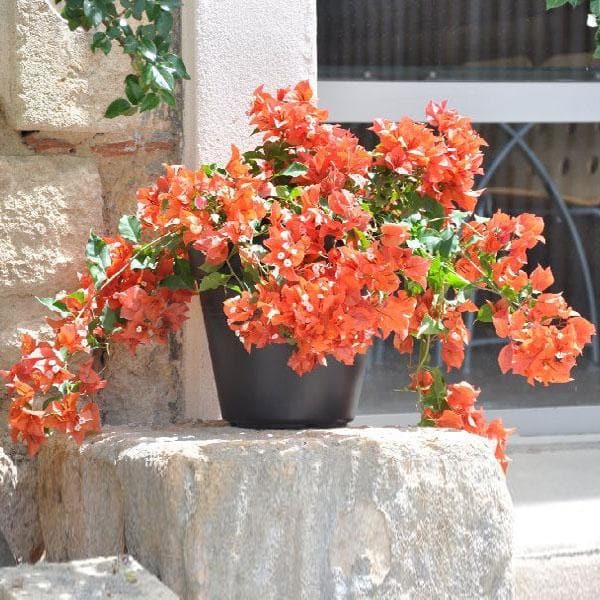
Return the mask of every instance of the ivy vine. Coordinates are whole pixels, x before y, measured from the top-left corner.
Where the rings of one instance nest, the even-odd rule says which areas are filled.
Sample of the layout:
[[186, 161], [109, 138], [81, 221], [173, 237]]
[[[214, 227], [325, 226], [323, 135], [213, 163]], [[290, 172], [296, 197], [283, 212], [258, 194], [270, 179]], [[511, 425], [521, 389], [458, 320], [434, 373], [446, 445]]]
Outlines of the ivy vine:
[[[181, 0], [55, 0], [62, 8], [61, 15], [66, 19], [71, 30], [81, 28], [86, 31], [95, 30], [91, 46], [93, 51], [100, 50], [107, 56], [115, 44], [120, 45], [124, 53], [130, 56], [133, 72], [127, 75], [124, 82], [124, 96], [113, 101], [106, 110], [105, 117], [112, 118], [123, 115], [127, 116], [155, 109], [163, 103], [172, 107], [176, 105], [175, 90], [176, 80], [190, 79], [181, 56], [172, 51], [173, 11], [180, 6]], [[137, 20], [140, 24], [134, 25]]]
[[[594, 54], [594, 58], [600, 59], [600, 29], [598, 29], [598, 25], [600, 24], [600, 0], [589, 0], [589, 12], [593, 19], [597, 28], [595, 34], [595, 42], [596, 46]], [[575, 8], [588, 0], [546, 0], [546, 8], [549, 10], [561, 7], [568, 4]]]

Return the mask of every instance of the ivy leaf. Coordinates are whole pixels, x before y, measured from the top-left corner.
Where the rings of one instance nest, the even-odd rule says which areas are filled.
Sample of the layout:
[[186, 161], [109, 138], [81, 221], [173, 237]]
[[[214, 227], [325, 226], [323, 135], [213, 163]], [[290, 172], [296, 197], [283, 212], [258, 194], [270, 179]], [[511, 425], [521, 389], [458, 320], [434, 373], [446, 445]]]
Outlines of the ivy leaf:
[[139, 105], [139, 112], [145, 112], [151, 110], [157, 107], [160, 103], [160, 99], [158, 95], [154, 93], [150, 92], [144, 96]]
[[285, 169], [281, 173], [282, 176], [297, 177], [305, 174], [308, 172], [308, 168], [304, 164], [297, 162], [293, 162]]
[[128, 99], [131, 104], [136, 105], [141, 101], [144, 96], [144, 93], [139, 83], [139, 78], [136, 76], [131, 74], [126, 77], [125, 81], [126, 87], [126, 94]]
[[226, 285], [231, 277], [231, 275], [218, 272], [214, 272], [206, 275], [202, 280], [199, 285], [199, 291], [202, 292], [215, 289], [223, 285]]
[[129, 101], [123, 98], [119, 98], [111, 103], [108, 107], [106, 111], [104, 116], [107, 118], [114, 118], [121, 115], [126, 114], [133, 108]]
[[170, 91], [174, 88], [174, 80], [173, 76], [164, 66], [160, 65], [152, 65], [149, 72], [150, 82], [154, 84], [158, 88]]
[[85, 16], [90, 22], [93, 27], [97, 27], [102, 23], [103, 17], [103, 11], [99, 8], [94, 0], [83, 0], [83, 12]]
[[93, 52], [97, 49], [101, 49], [104, 54], [108, 55], [112, 47], [112, 43], [110, 38], [103, 32], [96, 32], [93, 37], [92, 45], [91, 45]]
[[161, 36], [166, 37], [169, 35], [173, 27], [173, 17], [171, 13], [167, 11], [161, 10], [158, 15], [156, 19], [156, 27], [157, 31]]
[[137, 244], [140, 242], [141, 232], [141, 223], [137, 217], [129, 215], [123, 215], [119, 222], [119, 232], [121, 236], [127, 240]]
[[179, 78], [184, 79], [191, 79], [187, 71], [182, 59], [178, 55], [172, 54], [166, 54], [163, 58], [164, 63], [168, 65]]
[[137, 20], [141, 20], [144, 11], [146, 7], [146, 0], [134, 0], [132, 10], [133, 17]]
[[107, 279], [106, 268], [111, 265], [111, 260], [108, 246], [104, 240], [91, 232], [87, 243], [85, 252], [88, 268], [96, 289]]
[[152, 40], [145, 38], [141, 38], [138, 43], [138, 48], [143, 57], [150, 61], [154, 61], [157, 56], [157, 49], [155, 44]]

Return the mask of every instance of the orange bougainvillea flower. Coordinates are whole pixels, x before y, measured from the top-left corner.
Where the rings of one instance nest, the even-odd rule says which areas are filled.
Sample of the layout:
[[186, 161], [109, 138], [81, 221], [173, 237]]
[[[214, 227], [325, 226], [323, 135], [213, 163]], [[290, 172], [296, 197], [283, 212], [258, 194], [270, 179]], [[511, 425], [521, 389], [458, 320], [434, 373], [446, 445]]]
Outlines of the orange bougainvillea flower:
[[[261, 86], [255, 90], [248, 116], [263, 142], [245, 154], [234, 145], [225, 166], [204, 165], [196, 169], [169, 165], [153, 185], [137, 191], [137, 214], [122, 217], [116, 237], [91, 235], [86, 248], [86, 267], [79, 277], [79, 289], [41, 300], [52, 312], [48, 336], [23, 335], [19, 361], [1, 373], [10, 392], [9, 422], [13, 439], [25, 442], [32, 456], [54, 430], [81, 442], [86, 434], [100, 430], [100, 415], [95, 400], [107, 384], [94, 368], [94, 352], [106, 352], [113, 342], [125, 344], [134, 354], [142, 343], [166, 343], [187, 319], [188, 304], [196, 294], [221, 289], [227, 323], [247, 352], [273, 344], [284, 344], [292, 349], [288, 365], [300, 375], [333, 359], [349, 366], [378, 339], [389, 340], [399, 352], [415, 354], [409, 387], [417, 392], [424, 425], [459, 429], [493, 440], [497, 459], [505, 470], [508, 431], [498, 419], [487, 423], [483, 410], [475, 408], [479, 390], [465, 382], [447, 384], [441, 370], [430, 364], [434, 341], [441, 344], [441, 357], [448, 370], [461, 367], [470, 336], [464, 313], [475, 313], [478, 321], [492, 321], [497, 334], [507, 341], [499, 356], [500, 368], [544, 385], [569, 381], [573, 367], [596, 328], [572, 309], [561, 295], [547, 292], [555, 282], [549, 267], [529, 269], [527, 252], [543, 241], [543, 219], [527, 213], [513, 216], [498, 211], [488, 219], [471, 215], [482, 191], [475, 188], [475, 178], [482, 173], [484, 142], [468, 120], [442, 102], [428, 103], [423, 124], [407, 117], [375, 121], [372, 128], [379, 141], [371, 152], [348, 129], [327, 122], [327, 112], [318, 107], [308, 81], [270, 93]], [[468, 299], [477, 288], [487, 295], [480, 307]], [[190, 264], [189, 252], [201, 252], [202, 264]]]

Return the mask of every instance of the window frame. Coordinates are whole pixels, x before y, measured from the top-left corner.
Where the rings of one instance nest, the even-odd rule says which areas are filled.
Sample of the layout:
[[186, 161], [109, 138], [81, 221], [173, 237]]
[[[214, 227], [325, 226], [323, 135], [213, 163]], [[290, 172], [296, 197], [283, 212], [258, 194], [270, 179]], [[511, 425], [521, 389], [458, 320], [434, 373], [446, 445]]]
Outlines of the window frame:
[[[600, 82], [513, 82], [455, 81], [377, 81], [324, 79], [318, 81], [318, 93], [320, 105], [328, 108], [331, 122], [354, 123], [371, 122], [375, 117], [396, 120], [405, 114], [418, 121], [423, 119], [425, 105], [432, 99], [445, 99], [460, 112], [467, 115], [476, 123], [600, 123]], [[517, 429], [521, 436], [534, 436], [584, 434], [600, 434], [600, 406], [563, 406], [554, 407], [529, 407], [486, 411], [489, 418], [500, 418]], [[418, 423], [418, 413], [399, 413], [386, 414], [368, 413], [358, 415], [352, 423], [356, 426], [409, 426]]]
[[418, 120], [423, 120], [425, 106], [430, 99], [440, 100], [447, 99], [452, 106], [476, 123], [553, 123], [600, 122], [600, 82], [502, 82], [468, 81], [380, 81], [322, 79], [317, 82], [320, 105], [328, 108], [331, 121], [356, 123], [372, 121], [374, 117], [396, 120], [404, 114]]

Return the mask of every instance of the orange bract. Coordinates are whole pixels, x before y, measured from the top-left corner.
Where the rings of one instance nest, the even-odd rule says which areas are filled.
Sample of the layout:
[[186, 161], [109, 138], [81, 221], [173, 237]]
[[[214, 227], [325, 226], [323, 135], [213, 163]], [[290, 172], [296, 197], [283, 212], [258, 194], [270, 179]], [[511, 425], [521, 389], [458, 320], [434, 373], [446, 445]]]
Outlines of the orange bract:
[[[461, 367], [469, 337], [463, 313], [477, 311], [482, 320], [492, 320], [498, 335], [508, 340], [499, 357], [500, 368], [546, 384], [568, 381], [575, 361], [594, 332], [594, 326], [570, 308], [560, 295], [545, 292], [554, 283], [550, 269], [527, 270], [527, 251], [542, 241], [543, 220], [527, 213], [514, 217], [498, 212], [489, 219], [469, 218], [481, 192], [475, 188], [475, 177], [481, 173], [483, 140], [473, 129], [470, 121], [442, 103], [430, 103], [426, 109], [427, 122], [375, 120], [372, 129], [380, 140], [373, 152], [367, 151], [350, 131], [325, 122], [328, 113], [317, 106], [307, 81], [271, 94], [260, 87], [255, 92], [249, 113], [250, 121], [262, 135], [263, 143], [246, 154], [233, 145], [226, 166], [205, 165], [195, 170], [169, 165], [153, 186], [139, 190], [137, 217], [125, 217], [118, 237], [91, 236], [87, 249], [87, 269], [80, 277], [80, 289], [71, 294], [63, 292], [43, 302], [59, 315], [48, 321], [54, 332], [46, 341], [24, 334], [20, 360], [3, 374], [12, 397], [9, 419], [13, 439], [22, 439], [33, 455], [52, 429], [82, 441], [86, 433], [100, 430], [100, 415], [94, 397], [107, 384], [93, 367], [92, 351], [113, 341], [126, 344], [133, 353], [141, 343], [164, 342], [186, 321], [189, 302], [197, 292], [224, 286], [227, 296], [223, 308], [230, 328], [248, 351], [272, 344], [288, 344], [294, 349], [288, 365], [301, 375], [332, 358], [349, 365], [378, 339], [393, 337], [393, 346], [401, 353], [419, 347], [419, 361], [409, 385], [418, 393], [425, 424], [464, 430], [495, 440], [497, 460], [506, 468], [505, 445], [509, 433], [498, 420], [488, 423], [475, 404], [479, 391], [466, 382], [447, 385], [440, 370], [429, 366], [431, 340], [438, 338], [447, 370]], [[467, 298], [476, 287], [501, 297], [479, 308]], [[188, 256], [190, 246], [205, 255], [197, 287]]]

